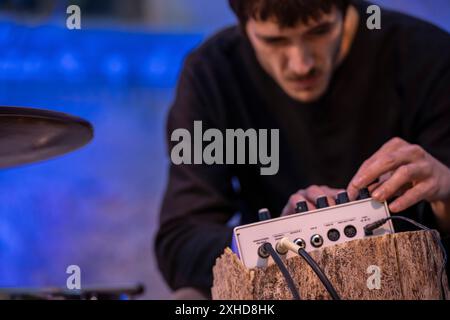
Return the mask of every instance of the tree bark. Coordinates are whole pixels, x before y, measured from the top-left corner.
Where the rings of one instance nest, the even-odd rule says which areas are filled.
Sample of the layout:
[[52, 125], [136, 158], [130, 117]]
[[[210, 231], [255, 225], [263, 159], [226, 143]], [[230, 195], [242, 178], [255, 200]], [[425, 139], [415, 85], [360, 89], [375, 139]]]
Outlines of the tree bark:
[[[435, 300], [449, 297], [447, 277], [444, 268], [443, 273], [442, 289], [440, 275], [443, 264], [443, 256], [435, 237], [439, 238], [439, 234], [435, 231], [417, 231], [400, 233], [351, 241], [338, 245], [316, 250], [310, 253], [328, 277], [342, 299], [357, 300]], [[222, 256], [217, 259], [213, 269], [214, 281], [212, 289], [212, 298], [223, 300], [265, 300], [292, 299], [292, 296], [281, 273], [276, 265], [272, 264], [265, 268], [247, 269], [233, 252], [228, 247]], [[305, 261], [299, 257], [293, 257], [286, 261], [287, 267], [296, 284], [302, 299], [309, 300], [332, 299], [316, 275]], [[377, 266], [380, 273], [379, 289], [370, 285], [373, 275], [370, 266]]]

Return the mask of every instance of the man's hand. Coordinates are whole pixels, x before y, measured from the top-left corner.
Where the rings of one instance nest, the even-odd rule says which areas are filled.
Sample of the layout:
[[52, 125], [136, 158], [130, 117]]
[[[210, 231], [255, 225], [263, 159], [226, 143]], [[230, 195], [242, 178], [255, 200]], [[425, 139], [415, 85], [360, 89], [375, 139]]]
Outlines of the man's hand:
[[372, 190], [372, 197], [380, 202], [388, 200], [397, 195], [400, 196], [389, 205], [391, 212], [397, 213], [406, 209], [423, 200], [430, 202], [434, 212], [438, 218], [446, 227], [450, 226], [450, 169], [425, 151], [421, 146], [411, 144], [399, 138], [394, 138], [381, 147], [373, 156], [364, 162], [350, 183], [347, 190], [351, 200], [355, 200], [359, 189], [366, 187], [378, 178], [378, 185]]
[[307, 188], [298, 191], [290, 197], [288, 202], [284, 208], [282, 212], [281, 216], [285, 216], [290, 215], [295, 213], [296, 204], [301, 201], [306, 201], [310, 210], [316, 209], [315, 203], [317, 198], [323, 196], [327, 196], [329, 205], [331, 206], [335, 205], [335, 198], [339, 192], [346, 191], [342, 189], [335, 189], [325, 186], [318, 186], [314, 185]]

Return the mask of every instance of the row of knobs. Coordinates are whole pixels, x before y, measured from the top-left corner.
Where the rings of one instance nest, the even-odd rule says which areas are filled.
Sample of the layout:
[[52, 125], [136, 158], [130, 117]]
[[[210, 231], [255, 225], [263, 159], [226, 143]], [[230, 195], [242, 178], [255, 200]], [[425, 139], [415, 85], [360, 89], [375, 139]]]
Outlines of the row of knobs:
[[[338, 205], [350, 202], [349, 198], [348, 193], [344, 191], [338, 194], [335, 200], [336, 204], [337, 205]], [[316, 199], [316, 208], [319, 209], [325, 208], [330, 206], [329, 205], [328, 199], [325, 195]], [[296, 204], [296, 207], [295, 212], [298, 213], [303, 213], [309, 211], [309, 209], [306, 201], [301, 201]], [[361, 200], [370, 198], [370, 193], [368, 189], [364, 188], [359, 191], [359, 196], [358, 194], [357, 200]]]
[[[338, 205], [350, 202], [347, 192], [342, 192], [337, 195], [335, 201], [337, 205]], [[316, 199], [316, 208], [319, 209], [329, 207], [329, 203], [326, 196], [323, 196]], [[296, 205], [295, 213], [303, 213], [309, 211], [309, 209], [306, 201], [299, 201]], [[271, 215], [268, 209], [261, 209], [258, 213], [260, 222], [271, 219]], [[370, 194], [369, 189], [365, 188], [360, 190], [358, 195], [357, 200], [361, 200], [370, 198]]]

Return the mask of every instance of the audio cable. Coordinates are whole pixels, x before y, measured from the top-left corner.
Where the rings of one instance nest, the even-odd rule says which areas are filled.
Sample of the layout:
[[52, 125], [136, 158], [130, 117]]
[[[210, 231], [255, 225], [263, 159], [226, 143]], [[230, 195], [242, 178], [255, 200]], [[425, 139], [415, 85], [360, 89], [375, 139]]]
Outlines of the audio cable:
[[281, 272], [284, 277], [290, 291], [293, 297], [293, 300], [301, 300], [298, 290], [295, 285], [294, 281], [287, 268], [273, 247], [271, 243], [266, 242], [260, 246], [259, 251], [265, 252], [269, 254], [277, 265]]
[[320, 267], [314, 259], [302, 248], [291, 241], [286, 237], [282, 239], [278, 242], [277, 249], [282, 251], [286, 250], [290, 250], [294, 252], [304, 259], [316, 274], [333, 300], [342, 300], [338, 294], [328, 278]]
[[[391, 216], [386, 218], [378, 220], [372, 223], [367, 225], [364, 227], [365, 235], [368, 236], [373, 235], [373, 231], [381, 227], [390, 220], [400, 220], [405, 221], [413, 225], [422, 230], [427, 231], [431, 231], [431, 229], [409, 218], [401, 216]], [[444, 273], [446, 268], [447, 262], [447, 254], [442, 242], [440, 238], [436, 234], [435, 232], [431, 232], [434, 239], [438, 244], [443, 255], [443, 263], [441, 267], [440, 274], [440, 283], [442, 294], [442, 299], [446, 300], [446, 294], [444, 282]]]

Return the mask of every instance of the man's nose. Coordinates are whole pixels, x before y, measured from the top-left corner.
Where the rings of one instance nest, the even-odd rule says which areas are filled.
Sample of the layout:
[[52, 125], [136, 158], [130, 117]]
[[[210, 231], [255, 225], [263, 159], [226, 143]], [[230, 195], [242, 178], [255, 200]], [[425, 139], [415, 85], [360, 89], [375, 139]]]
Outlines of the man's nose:
[[298, 75], [306, 75], [313, 69], [314, 65], [314, 59], [313, 55], [307, 47], [303, 46], [293, 46], [289, 49], [288, 58], [288, 65], [290, 72], [294, 72]]

